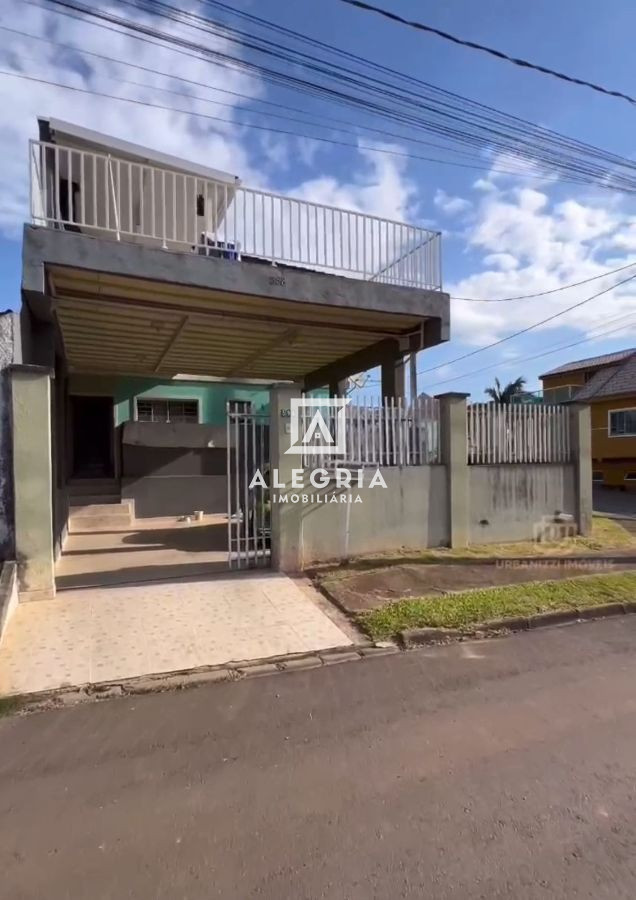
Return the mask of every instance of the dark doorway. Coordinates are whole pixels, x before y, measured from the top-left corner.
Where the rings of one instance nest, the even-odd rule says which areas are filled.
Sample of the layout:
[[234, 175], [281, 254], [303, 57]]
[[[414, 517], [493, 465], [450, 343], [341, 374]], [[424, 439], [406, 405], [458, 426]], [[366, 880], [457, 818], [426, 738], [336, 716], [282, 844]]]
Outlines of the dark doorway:
[[114, 476], [113, 455], [113, 397], [81, 396], [71, 396], [72, 443], [73, 455], [72, 475], [76, 478], [108, 478]]

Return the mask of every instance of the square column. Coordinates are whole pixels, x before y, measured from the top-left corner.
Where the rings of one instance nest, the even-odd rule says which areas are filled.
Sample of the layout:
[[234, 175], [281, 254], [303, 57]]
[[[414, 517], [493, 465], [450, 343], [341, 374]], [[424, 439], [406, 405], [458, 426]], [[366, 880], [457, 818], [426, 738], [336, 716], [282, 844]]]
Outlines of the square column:
[[[280, 386], [272, 389], [270, 393], [270, 472], [271, 520], [271, 563], [274, 570], [288, 572], [295, 572], [301, 570], [301, 539], [302, 509], [300, 504], [278, 502], [284, 496], [299, 492], [291, 487], [293, 469], [302, 468], [302, 459], [300, 455], [284, 454], [291, 444], [291, 420], [289, 414], [292, 398], [301, 398], [301, 389], [297, 386]], [[278, 482], [286, 484], [285, 488], [274, 487], [274, 469], [278, 470]]]
[[381, 382], [382, 398], [405, 398], [405, 364], [404, 357], [397, 357], [392, 357], [381, 363]]
[[592, 487], [591, 413], [589, 405], [573, 404], [570, 407], [570, 452], [575, 471], [575, 513], [579, 534], [586, 536], [591, 534], [593, 504]]
[[467, 448], [467, 434], [466, 401], [469, 394], [449, 392], [436, 396], [440, 403], [440, 448], [441, 462], [446, 468], [449, 514], [450, 548], [467, 547], [469, 532], [469, 478]]
[[52, 371], [45, 367], [22, 365], [11, 366], [14, 500], [15, 506], [15, 541], [20, 601], [50, 599], [55, 596], [53, 530], [53, 493], [51, 427], [51, 385]]

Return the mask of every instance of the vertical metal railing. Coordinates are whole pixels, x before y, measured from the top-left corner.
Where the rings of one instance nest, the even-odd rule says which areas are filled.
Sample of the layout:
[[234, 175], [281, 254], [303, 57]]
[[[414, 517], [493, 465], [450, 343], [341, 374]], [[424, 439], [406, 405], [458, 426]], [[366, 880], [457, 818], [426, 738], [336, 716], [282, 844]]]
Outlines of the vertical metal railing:
[[[270, 566], [271, 544], [271, 506], [269, 484], [269, 419], [267, 415], [250, 411], [234, 411], [228, 403], [226, 423], [227, 465], [227, 512], [228, 564], [231, 569], [244, 569]], [[251, 485], [257, 471], [261, 473], [268, 487], [264, 487], [261, 482]]]
[[145, 240], [168, 250], [189, 250], [234, 261], [245, 255], [276, 264], [303, 267], [377, 282], [434, 290], [441, 290], [440, 233], [412, 225], [250, 188], [101, 153], [39, 141], [30, 142], [30, 192], [31, 220], [38, 225], [109, 234], [119, 240]]
[[556, 463], [569, 461], [571, 457], [569, 419], [569, 408], [561, 405], [476, 403], [467, 406], [467, 437], [468, 461], [472, 464], [529, 463]]
[[[362, 467], [369, 466], [389, 467], [437, 464], [440, 459], [439, 436], [439, 403], [436, 399], [423, 397], [410, 404], [401, 398], [375, 398], [370, 400], [350, 402], [345, 408], [345, 452], [336, 454], [318, 447], [323, 443], [323, 433], [315, 428], [302, 459], [306, 468]], [[336, 436], [336, 422], [337, 410], [327, 407], [300, 407], [302, 432], [306, 434], [311, 425], [316, 409], [319, 409], [326, 426], [332, 436]]]

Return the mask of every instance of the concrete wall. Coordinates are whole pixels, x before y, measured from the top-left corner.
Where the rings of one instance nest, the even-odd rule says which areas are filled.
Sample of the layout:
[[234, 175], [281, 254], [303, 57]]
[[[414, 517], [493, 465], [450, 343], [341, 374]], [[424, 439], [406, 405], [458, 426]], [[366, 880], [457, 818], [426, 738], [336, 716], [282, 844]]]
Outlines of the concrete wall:
[[192, 514], [196, 510], [202, 510], [206, 513], [221, 513], [227, 510], [226, 441], [226, 427], [197, 425], [188, 423], [167, 424], [157, 423], [127, 422], [123, 427], [121, 499], [133, 499], [136, 518], [171, 516], [176, 517]]
[[[449, 545], [451, 538], [450, 507], [446, 466], [441, 465], [380, 469], [388, 487], [352, 489], [351, 494], [361, 496], [362, 503], [336, 503], [312, 502], [296, 505], [300, 521], [302, 568], [321, 561], [349, 558], [371, 553], [442, 546]], [[532, 540], [540, 523], [562, 512], [577, 517], [574, 465], [526, 465], [468, 466], [468, 492], [464, 499], [468, 514], [468, 544]], [[344, 493], [331, 485], [324, 489], [307, 488], [297, 492], [324, 497]]]
[[470, 543], [481, 543], [528, 540], [533, 538], [535, 526], [546, 516], [552, 517], [557, 513], [567, 513], [576, 517], [576, 502], [575, 470], [573, 465], [554, 464], [520, 465], [509, 464], [505, 465], [481, 465], [469, 466], [469, 517], [468, 538]]
[[[292, 572], [318, 562], [351, 558], [366, 554], [442, 546], [461, 548], [471, 544], [552, 538], [564, 522], [571, 533], [590, 534], [592, 509], [591, 490], [590, 416], [588, 406], [571, 406], [569, 420], [572, 462], [555, 464], [467, 465], [466, 395], [454, 393], [440, 395], [440, 463], [436, 465], [380, 468], [386, 487], [355, 487], [356, 475], [354, 470], [351, 489], [337, 487], [336, 478], [320, 489], [311, 486], [310, 472], [295, 472], [297, 458], [287, 454], [290, 444], [289, 410], [294, 389], [280, 388], [272, 392], [271, 464], [278, 474], [278, 482], [272, 489], [272, 567]], [[374, 471], [366, 470], [364, 479], [368, 486]], [[360, 497], [360, 502], [351, 502], [348, 498]]]
[[[446, 473], [444, 465], [380, 469], [388, 488], [376, 487], [351, 490], [352, 496], [360, 495], [362, 503], [314, 503], [299, 505], [301, 521], [301, 554], [303, 567], [319, 561], [352, 557], [377, 552], [440, 546], [449, 543], [449, 524]], [[344, 491], [330, 487], [319, 490], [311, 488], [306, 491], [324, 497], [333, 493], [340, 495]]]
[[134, 510], [136, 518], [163, 517], [179, 517], [192, 514], [197, 510], [202, 510], [206, 513], [225, 513], [227, 509], [227, 481], [225, 476], [149, 476], [145, 477], [122, 478], [121, 487], [121, 498], [134, 500]]

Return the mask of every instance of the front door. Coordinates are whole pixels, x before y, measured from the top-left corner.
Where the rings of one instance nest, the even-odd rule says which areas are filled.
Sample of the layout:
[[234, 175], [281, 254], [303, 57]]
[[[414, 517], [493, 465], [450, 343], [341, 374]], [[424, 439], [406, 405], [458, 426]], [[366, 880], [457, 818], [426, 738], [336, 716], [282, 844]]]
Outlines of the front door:
[[108, 478], [114, 476], [113, 453], [113, 397], [81, 396], [71, 396], [72, 446], [73, 453], [72, 462], [72, 477], [77, 478]]

